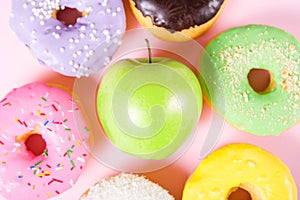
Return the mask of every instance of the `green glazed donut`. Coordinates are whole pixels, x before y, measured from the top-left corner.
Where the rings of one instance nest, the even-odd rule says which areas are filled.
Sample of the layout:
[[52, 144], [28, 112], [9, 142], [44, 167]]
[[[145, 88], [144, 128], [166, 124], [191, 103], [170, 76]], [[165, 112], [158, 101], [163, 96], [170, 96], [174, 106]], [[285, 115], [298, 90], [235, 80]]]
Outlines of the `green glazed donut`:
[[[205, 81], [204, 90], [206, 98], [215, 110], [223, 116], [227, 122], [240, 130], [257, 135], [263, 136], [268, 135], [278, 135], [298, 122], [300, 117], [300, 45], [297, 39], [290, 34], [280, 29], [274, 27], [262, 25], [248, 25], [248, 26], [232, 28], [224, 32], [211, 41], [206, 47], [207, 55], [203, 57], [201, 68], [208, 73], [202, 74]], [[223, 103], [218, 96], [221, 92], [224, 96]], [[213, 65], [208, 65], [208, 59], [212, 61]], [[211, 86], [208, 91], [208, 85]]]

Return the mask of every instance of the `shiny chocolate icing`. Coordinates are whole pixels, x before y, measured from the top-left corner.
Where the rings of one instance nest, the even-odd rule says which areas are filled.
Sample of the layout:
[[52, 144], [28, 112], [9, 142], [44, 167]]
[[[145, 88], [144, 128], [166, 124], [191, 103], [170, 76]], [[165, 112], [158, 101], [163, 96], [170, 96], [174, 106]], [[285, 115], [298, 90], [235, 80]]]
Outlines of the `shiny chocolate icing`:
[[156, 26], [163, 27], [167, 29], [171, 32], [180, 31], [198, 25], [204, 24], [215, 16], [218, 12], [223, 4], [224, 0], [133, 0], [137, 9], [140, 10], [145, 17], [148, 16], [152, 19], [152, 23]]

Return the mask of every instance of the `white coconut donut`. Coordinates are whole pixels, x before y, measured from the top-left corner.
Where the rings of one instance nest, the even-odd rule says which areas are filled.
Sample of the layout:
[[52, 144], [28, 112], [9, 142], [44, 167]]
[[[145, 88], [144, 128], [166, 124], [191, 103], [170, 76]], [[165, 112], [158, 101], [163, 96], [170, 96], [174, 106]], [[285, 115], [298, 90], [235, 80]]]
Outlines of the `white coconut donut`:
[[174, 200], [174, 197], [170, 195], [167, 191], [160, 186], [150, 181], [142, 176], [131, 174], [126, 173], [122, 173], [116, 176], [107, 178], [103, 180], [96, 184], [85, 192], [80, 199], [81, 200], [139, 200], [143, 199], [144, 200]]

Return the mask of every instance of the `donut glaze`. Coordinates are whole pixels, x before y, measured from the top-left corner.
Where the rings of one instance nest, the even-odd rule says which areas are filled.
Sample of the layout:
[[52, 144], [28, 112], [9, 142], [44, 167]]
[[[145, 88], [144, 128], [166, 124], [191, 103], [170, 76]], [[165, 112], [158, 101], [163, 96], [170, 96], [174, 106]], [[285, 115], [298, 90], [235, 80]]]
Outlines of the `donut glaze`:
[[26, 44], [30, 49], [32, 53], [42, 64], [51, 68], [55, 71], [68, 76], [86, 76], [103, 68], [109, 61], [111, 57], [121, 42], [122, 36], [125, 30], [125, 14], [122, 2], [121, 0], [112, 0], [106, 1], [102, 0], [88, 1], [52, 0], [13, 0], [10, 21], [10, 25], [12, 29], [22, 42]]
[[297, 200], [297, 189], [295, 183], [288, 167], [278, 158], [265, 150], [250, 144], [229, 144], [215, 151], [202, 161], [195, 171], [186, 182], [182, 200], [239, 200], [280, 200]]
[[[42, 83], [32, 83], [13, 90], [8, 94], [0, 103], [0, 195], [10, 200], [21, 199], [47, 199], [63, 192], [71, 187], [76, 181], [85, 168], [87, 156], [87, 152], [85, 148], [81, 143], [82, 140], [88, 140], [89, 134], [87, 126], [75, 124], [74, 118], [74, 114], [77, 113], [84, 119], [76, 103], [72, 100], [72, 96], [68, 92], [57, 87], [50, 87]], [[78, 131], [83, 132], [80, 139], [78, 135]], [[35, 147], [40, 144], [39, 148]]]
[[[207, 45], [206, 49], [208, 56], [204, 57], [201, 67], [209, 72], [205, 76], [206, 83], [212, 86], [209, 91], [204, 87], [206, 97], [216, 111], [223, 115], [226, 121], [235, 127], [243, 131], [258, 135], [278, 135], [287, 129], [293, 126], [299, 121], [300, 117], [300, 45], [296, 38], [283, 30], [273, 27], [261, 25], [250, 25], [242, 27], [237, 27], [226, 31], [218, 36]], [[264, 69], [271, 72], [272, 86], [268, 92], [262, 93], [254, 90], [249, 83], [248, 79], [249, 73], [252, 69]], [[225, 98], [225, 102], [220, 102], [218, 95], [223, 93]], [[215, 65], [207, 65], [207, 59], [211, 59]], [[256, 73], [257, 79], [264, 77]], [[263, 83], [265, 88], [267, 83]], [[219, 112], [224, 109], [224, 113]], [[266, 78], [271, 78], [267, 75]]]
[[225, 0], [163, 0], [165, 1], [157, 0], [132, 0], [135, 2], [136, 8], [142, 12], [145, 17], [148, 16], [152, 19], [152, 23], [156, 26], [165, 28], [171, 32], [180, 31], [184, 29], [188, 29], [191, 27], [198, 26], [205, 23], [214, 17], [219, 11], [224, 1]]

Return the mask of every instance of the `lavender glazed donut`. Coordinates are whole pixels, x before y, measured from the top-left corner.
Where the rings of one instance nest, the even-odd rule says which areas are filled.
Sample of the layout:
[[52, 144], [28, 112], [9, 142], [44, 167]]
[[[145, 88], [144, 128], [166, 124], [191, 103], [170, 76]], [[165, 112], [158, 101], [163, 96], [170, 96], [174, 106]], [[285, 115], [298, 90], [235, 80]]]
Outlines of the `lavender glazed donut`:
[[112, 55], [116, 50], [120, 44], [126, 27], [125, 22], [125, 14], [123, 5], [121, 0], [105, 0], [85, 1], [81, 0], [77, 1], [63, 0], [13, 0], [10, 21], [10, 25], [12, 29], [22, 42], [31, 49], [32, 53], [42, 64], [51, 68], [55, 71], [68, 76], [86, 76], [99, 70], [105, 66], [109, 61]]

